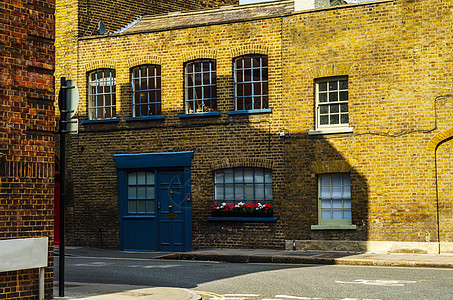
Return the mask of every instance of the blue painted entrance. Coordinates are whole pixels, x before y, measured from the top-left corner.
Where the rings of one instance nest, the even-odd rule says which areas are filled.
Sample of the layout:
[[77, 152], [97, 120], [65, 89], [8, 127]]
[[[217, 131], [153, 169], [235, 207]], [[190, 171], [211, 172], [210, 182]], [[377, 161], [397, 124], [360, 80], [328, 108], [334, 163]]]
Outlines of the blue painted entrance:
[[114, 156], [118, 171], [118, 178], [120, 230], [120, 242], [122, 250], [147, 251], [190, 251], [192, 247], [192, 219], [190, 189], [190, 162], [193, 152], [177, 152], [170, 153], [132, 154], [133, 155], [118, 154]]

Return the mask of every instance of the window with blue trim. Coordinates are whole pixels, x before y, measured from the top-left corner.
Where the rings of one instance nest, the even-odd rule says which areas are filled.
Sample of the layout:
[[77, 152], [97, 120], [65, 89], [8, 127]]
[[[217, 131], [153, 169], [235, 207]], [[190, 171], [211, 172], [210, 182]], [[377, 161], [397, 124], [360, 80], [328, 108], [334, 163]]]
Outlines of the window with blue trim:
[[141, 171], [139, 172], [132, 172], [128, 173], [128, 214], [144, 214], [155, 213], [155, 175], [153, 171]]
[[131, 69], [131, 78], [133, 98], [133, 117], [144, 117], [161, 115], [161, 66], [159, 65], [149, 64], [151, 65], [143, 65], [135, 67]]
[[234, 59], [234, 72], [235, 94], [235, 110], [257, 110], [266, 109], [269, 107], [268, 98], [268, 59], [267, 55], [258, 55], [255, 54], [251, 55], [246, 55], [238, 57]]
[[98, 69], [88, 73], [88, 106], [89, 118], [90, 120], [105, 119], [116, 118], [116, 71], [113, 69]]
[[199, 59], [185, 63], [185, 69], [184, 67], [185, 99], [185, 114], [194, 113], [213, 112], [217, 110], [217, 95], [216, 72], [216, 61], [212, 59]]
[[215, 202], [224, 202], [228, 204], [236, 204], [241, 202], [254, 204], [261, 203], [272, 203], [272, 170], [260, 168], [229, 168], [215, 171]]

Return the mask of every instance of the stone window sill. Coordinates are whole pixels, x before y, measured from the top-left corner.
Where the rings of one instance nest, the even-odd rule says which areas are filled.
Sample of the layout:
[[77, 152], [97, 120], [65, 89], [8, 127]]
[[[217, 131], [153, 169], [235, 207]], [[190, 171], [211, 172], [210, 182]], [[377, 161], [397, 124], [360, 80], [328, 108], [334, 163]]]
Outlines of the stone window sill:
[[311, 226], [311, 230], [354, 230], [356, 229], [356, 225], [352, 225], [353, 224], [349, 225], [313, 225]]
[[353, 127], [333, 127], [329, 128], [319, 128], [315, 130], [309, 130], [308, 133], [310, 135], [321, 135], [326, 134], [345, 133], [352, 133], [353, 131]]

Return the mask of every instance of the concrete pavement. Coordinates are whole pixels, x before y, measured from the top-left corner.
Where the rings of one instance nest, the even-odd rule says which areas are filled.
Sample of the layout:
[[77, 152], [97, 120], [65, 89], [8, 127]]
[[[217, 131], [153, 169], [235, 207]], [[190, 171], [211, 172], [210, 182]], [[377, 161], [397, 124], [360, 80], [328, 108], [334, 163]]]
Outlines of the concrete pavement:
[[[102, 257], [148, 259], [194, 260], [213, 261], [220, 261], [236, 263], [276, 263], [299, 264], [326, 264], [374, 266], [417, 267], [446, 268], [453, 268], [453, 255], [445, 254], [439, 255], [404, 253], [361, 253], [306, 251], [298, 251], [267, 249], [205, 249], [188, 252], [169, 253], [165, 252], [133, 252], [77, 247], [66, 247], [65, 256]], [[162, 287], [147, 287], [124, 285], [74, 283], [65, 282], [65, 298], [58, 297], [58, 282], [54, 283], [54, 289], [55, 299], [116, 300], [138, 299], [143, 300], [198, 300], [202, 297], [187, 289]], [[58, 255], [58, 246], [54, 251]]]
[[300, 264], [357, 265], [370, 266], [384, 266], [417, 267], [453, 268], [453, 254], [442, 254], [438, 255], [426, 254], [402, 253], [362, 253], [340, 252], [304, 251], [263, 249], [205, 249], [196, 251], [175, 253], [162, 256], [165, 259], [175, 259], [221, 261], [236, 263], [277, 263]]

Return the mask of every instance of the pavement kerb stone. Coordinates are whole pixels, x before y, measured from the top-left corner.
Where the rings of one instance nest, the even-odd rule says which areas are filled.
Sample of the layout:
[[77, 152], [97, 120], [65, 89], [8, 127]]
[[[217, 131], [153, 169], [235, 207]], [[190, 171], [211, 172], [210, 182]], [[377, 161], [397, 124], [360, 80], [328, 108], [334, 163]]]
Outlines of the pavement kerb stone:
[[427, 261], [405, 261], [383, 260], [343, 258], [330, 258], [308, 257], [302, 257], [287, 255], [241, 255], [206, 253], [196, 253], [190, 252], [188, 253], [176, 253], [160, 257], [164, 259], [195, 260], [204, 261], [218, 261], [234, 263], [273, 263], [296, 264], [313, 264], [336, 265], [348, 265], [371, 266], [389, 266], [410, 267], [433, 268], [453, 268], [453, 263], [425, 262]]

